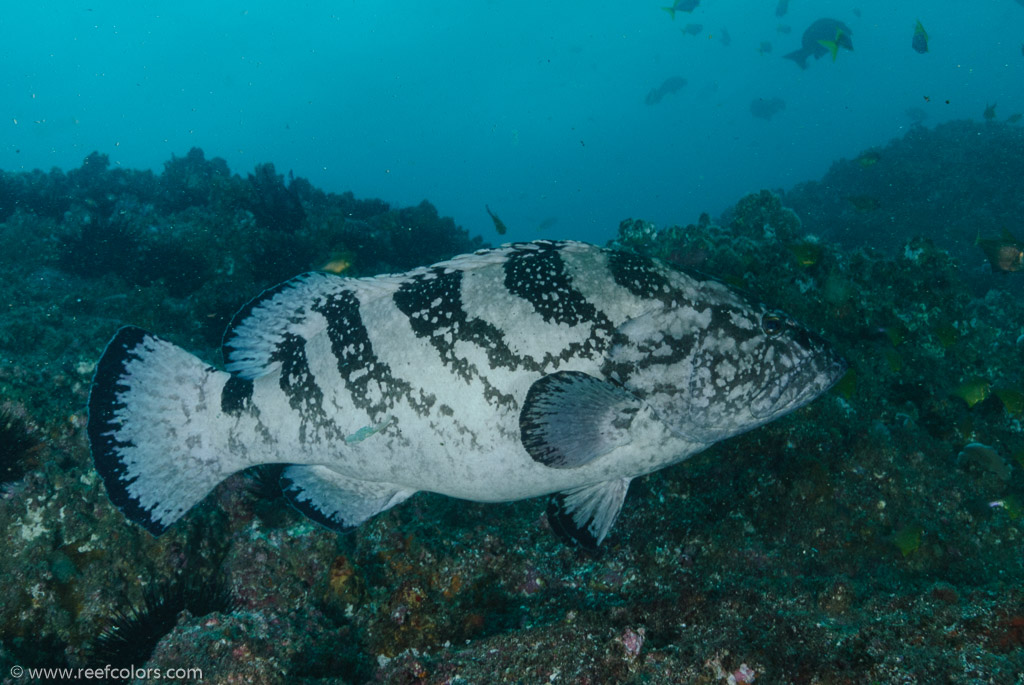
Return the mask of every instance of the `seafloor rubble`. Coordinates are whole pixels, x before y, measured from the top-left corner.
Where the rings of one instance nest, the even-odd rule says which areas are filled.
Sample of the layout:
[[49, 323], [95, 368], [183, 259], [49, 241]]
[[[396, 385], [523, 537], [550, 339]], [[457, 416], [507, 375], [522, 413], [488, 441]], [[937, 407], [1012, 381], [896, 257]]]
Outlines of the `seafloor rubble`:
[[[566, 547], [548, 531], [541, 500], [484, 506], [423, 493], [341, 537], [292, 512], [280, 495], [272, 467], [235, 476], [159, 540], [130, 523], [111, 505], [92, 466], [83, 428], [90, 373], [106, 341], [123, 321], [148, 327], [214, 362], [221, 331], [236, 307], [262, 288], [303, 270], [325, 267], [359, 275], [406, 268], [480, 246], [426, 203], [410, 209], [321, 192], [302, 179], [285, 180], [266, 164], [244, 179], [197, 150], [168, 162], [162, 175], [111, 168], [95, 153], [78, 170], [0, 176], [0, 410], [0, 527], [5, 593], [0, 605], [0, 677], [10, 682], [10, 667], [103, 665], [201, 668], [205, 682], [306, 683], [981, 683], [1016, 682], [1024, 673], [1024, 441], [1019, 424], [1024, 407], [1024, 313], [1017, 273], [992, 273], [976, 246], [958, 243], [965, 230], [907, 210], [900, 202], [922, 203], [923, 184], [957, 189], [965, 199], [940, 215], [998, 236], [1002, 217], [1020, 216], [1024, 191], [946, 162], [971, 158], [978, 139], [998, 135], [1019, 167], [1024, 145], [1012, 126], [958, 122], [932, 131], [920, 128], [863, 162], [839, 162], [820, 185], [747, 196], [721, 218], [659, 229], [641, 220], [624, 220], [615, 244], [717, 276], [774, 304], [831, 338], [850, 363], [850, 372], [828, 395], [785, 419], [724, 443], [678, 466], [634, 482], [622, 515], [596, 559]], [[860, 174], [883, 170], [897, 166], [877, 210], [857, 210], [874, 204]]]

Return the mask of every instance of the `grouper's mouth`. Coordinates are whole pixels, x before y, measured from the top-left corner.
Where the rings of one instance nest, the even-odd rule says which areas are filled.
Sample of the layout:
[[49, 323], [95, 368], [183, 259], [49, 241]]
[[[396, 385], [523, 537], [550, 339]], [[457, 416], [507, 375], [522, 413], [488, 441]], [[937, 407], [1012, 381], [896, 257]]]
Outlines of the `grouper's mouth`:
[[765, 421], [777, 418], [808, 404], [832, 387], [845, 373], [848, 367], [844, 359], [830, 351], [823, 354], [810, 355], [797, 367], [774, 382], [767, 385], [751, 402], [751, 413], [755, 418]]

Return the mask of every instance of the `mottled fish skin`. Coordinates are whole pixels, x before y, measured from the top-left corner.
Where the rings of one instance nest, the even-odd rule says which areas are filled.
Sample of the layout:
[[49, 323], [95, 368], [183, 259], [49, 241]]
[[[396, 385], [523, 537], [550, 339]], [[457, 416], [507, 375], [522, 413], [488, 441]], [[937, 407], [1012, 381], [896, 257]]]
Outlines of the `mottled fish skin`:
[[[640, 256], [575, 242], [540, 241], [503, 246], [398, 275], [358, 280], [311, 272], [266, 291], [237, 314], [225, 337], [226, 372], [215, 370], [161, 339], [129, 326], [119, 332], [100, 361], [90, 401], [90, 435], [96, 464], [114, 501], [131, 518], [158, 535], [229, 474], [256, 464], [288, 462], [285, 490], [304, 514], [333, 527], [353, 526], [422, 489], [474, 501], [497, 502], [564, 492], [570, 505], [587, 509], [596, 545], [611, 526], [630, 479], [676, 463], [722, 439], [770, 421], [814, 399], [839, 378], [844, 366], [823, 340], [782, 315], [743, 298], [717, 281], [688, 274]], [[524, 436], [533, 445], [553, 444], [550, 465], [538, 449], [524, 447]], [[532, 387], [543, 403], [524, 407]], [[596, 433], [573, 435], [578, 426], [596, 426]], [[602, 496], [585, 495], [591, 486]]]

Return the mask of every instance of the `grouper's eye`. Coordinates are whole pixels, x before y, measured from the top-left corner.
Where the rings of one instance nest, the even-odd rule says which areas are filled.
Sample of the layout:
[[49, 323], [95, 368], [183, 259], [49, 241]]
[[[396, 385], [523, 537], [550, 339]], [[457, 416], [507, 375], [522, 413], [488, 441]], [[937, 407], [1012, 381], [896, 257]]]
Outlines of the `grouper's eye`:
[[761, 328], [766, 335], [773, 337], [781, 332], [784, 326], [784, 318], [779, 312], [768, 312], [762, 315], [761, 322]]

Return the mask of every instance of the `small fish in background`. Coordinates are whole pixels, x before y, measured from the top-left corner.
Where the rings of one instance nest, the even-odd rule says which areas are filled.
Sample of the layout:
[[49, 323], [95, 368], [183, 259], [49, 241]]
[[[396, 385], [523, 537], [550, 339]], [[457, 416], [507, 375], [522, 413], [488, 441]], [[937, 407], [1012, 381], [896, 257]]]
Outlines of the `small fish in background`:
[[539, 232], [547, 231], [557, 224], [559, 220], [558, 217], [550, 216], [542, 220], [538, 225], [536, 230]]
[[906, 109], [905, 112], [906, 116], [910, 119], [913, 125], [922, 125], [924, 121], [928, 118], [928, 114], [923, 108], [914, 106]]
[[331, 255], [330, 260], [320, 267], [320, 270], [335, 274], [341, 274], [350, 270], [353, 266], [355, 259], [355, 255], [347, 251], [342, 252]]
[[754, 117], [769, 121], [778, 113], [786, 109], [786, 105], [785, 101], [777, 97], [770, 98], [756, 98], [750, 102], [750, 109], [751, 113]]
[[687, 84], [687, 80], [679, 76], [673, 76], [666, 79], [657, 87], [648, 92], [645, 98], [645, 104], [650, 105], [658, 104], [666, 95], [673, 94], [677, 92]]
[[500, 218], [494, 213], [489, 209], [489, 206], [485, 205], [485, 209], [492, 220], [495, 226], [496, 230], [499, 235], [505, 235], [507, 232], [507, 228]]
[[773, 51], [773, 46], [771, 42], [767, 41], [762, 41], [758, 49], [759, 54], [763, 56], [769, 54]]
[[690, 23], [685, 26], [680, 30], [686, 35], [693, 35], [695, 36], [699, 34], [703, 31], [703, 24]]
[[1002, 481], [1008, 481], [1012, 474], [1011, 468], [993, 447], [980, 443], [974, 442], [966, 445], [958, 454], [958, 463], [971, 462], [994, 474]]
[[806, 268], [811, 267], [818, 263], [821, 258], [823, 251], [822, 246], [816, 242], [806, 241], [787, 246], [799, 265]]
[[974, 243], [982, 250], [989, 262], [993, 272], [1016, 272], [1024, 270], [1024, 245], [1019, 241], [1004, 227], [1000, 238], [981, 238], [980, 231]]
[[723, 46], [728, 47], [731, 43], [731, 36], [728, 31], [724, 26], [720, 31], [719, 40]]
[[672, 6], [668, 7], [662, 7], [662, 9], [670, 14], [672, 20], [674, 20], [676, 11], [680, 11], [690, 13], [699, 6], [701, 0], [676, 0]]
[[996, 117], [996, 109], [997, 103], [992, 103], [994, 104], [987, 105], [983, 113], [983, 118], [987, 121], [993, 121]]
[[1022, 113], [1014, 113], [1007, 118], [1006, 123], [1012, 124], [1020, 122], [1023, 116]]
[[804, 31], [801, 40], [801, 48], [782, 57], [794, 61], [802, 70], [807, 68], [807, 59], [812, 56], [816, 59], [820, 59], [823, 55], [831, 53], [834, 61], [840, 47], [853, 51], [852, 32], [846, 24], [835, 19], [823, 18], [815, 21]]
[[928, 52], [928, 45], [929, 37], [920, 20], [917, 19], [912, 39], [912, 47], [918, 54], [924, 54]]
[[775, 14], [778, 18], [786, 15], [788, 11], [789, 0], [779, 0], [775, 10]]
[[792, 32], [792, 26], [784, 24], [779, 24], [776, 28], [777, 33], [787, 35]]
[[856, 195], [854, 196], [844, 196], [842, 199], [852, 205], [857, 212], [871, 212], [880, 208], [881, 204], [877, 198], [869, 195]]
[[856, 160], [860, 165], [861, 167], [866, 168], [873, 166], [881, 159], [881, 154], [874, 150], [869, 150], [858, 157]]

